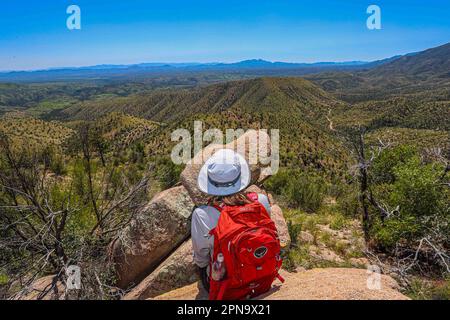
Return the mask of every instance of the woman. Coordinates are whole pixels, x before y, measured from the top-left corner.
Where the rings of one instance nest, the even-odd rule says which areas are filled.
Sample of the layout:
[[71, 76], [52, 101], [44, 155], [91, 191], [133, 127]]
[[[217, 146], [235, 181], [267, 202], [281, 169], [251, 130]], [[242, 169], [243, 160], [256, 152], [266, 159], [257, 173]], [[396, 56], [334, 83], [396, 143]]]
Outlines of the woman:
[[[194, 255], [194, 261], [200, 269], [200, 276], [205, 289], [209, 289], [208, 267], [213, 250], [214, 238], [209, 235], [209, 231], [216, 227], [220, 214], [219, 208], [223, 206], [241, 206], [252, 202], [243, 191], [250, 183], [251, 179], [251, 174], [249, 166], [244, 157], [230, 149], [221, 149], [208, 159], [201, 169], [198, 178], [198, 186], [200, 190], [210, 196], [208, 204], [197, 207], [193, 212], [192, 219], [191, 231]], [[270, 204], [267, 196], [262, 194], [258, 194], [257, 201], [261, 203], [270, 215]]]

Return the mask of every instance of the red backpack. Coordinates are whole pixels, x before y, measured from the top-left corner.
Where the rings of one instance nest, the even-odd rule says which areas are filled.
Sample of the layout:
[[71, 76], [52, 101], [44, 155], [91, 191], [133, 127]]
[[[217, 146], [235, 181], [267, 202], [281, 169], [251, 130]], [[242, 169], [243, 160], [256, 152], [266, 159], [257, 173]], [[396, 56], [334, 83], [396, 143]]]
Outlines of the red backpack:
[[257, 201], [258, 197], [257, 193], [250, 193], [246, 195], [253, 203], [242, 206], [228, 206], [216, 207], [221, 213], [216, 227], [209, 232], [214, 236], [214, 250], [210, 267], [212, 271], [212, 263], [216, 260], [219, 253], [223, 254], [226, 271], [224, 279], [220, 281], [216, 281], [210, 276], [209, 300], [233, 300], [248, 299], [269, 291], [273, 282], [277, 277], [281, 282], [285, 282], [278, 272], [282, 264], [280, 253], [280, 244], [276, 228], [264, 206]]

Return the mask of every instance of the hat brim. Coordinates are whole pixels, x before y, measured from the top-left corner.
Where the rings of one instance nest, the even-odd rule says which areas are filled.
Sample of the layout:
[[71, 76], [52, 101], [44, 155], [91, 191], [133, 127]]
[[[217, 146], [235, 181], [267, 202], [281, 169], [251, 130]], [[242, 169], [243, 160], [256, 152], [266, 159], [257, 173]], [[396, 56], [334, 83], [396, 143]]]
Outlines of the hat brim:
[[[230, 149], [222, 149], [219, 150], [205, 162], [200, 171], [198, 177], [198, 188], [203, 192], [210, 195], [219, 196], [225, 196], [229, 195], [234, 194], [244, 189], [250, 184], [251, 176], [250, 169], [248, 164], [244, 157], [238, 153]], [[208, 166], [213, 163], [223, 163], [224, 160], [232, 163], [233, 159], [238, 159], [241, 167], [241, 173], [240, 178], [234, 185], [225, 187], [218, 187], [214, 185], [209, 181], [208, 176]]]

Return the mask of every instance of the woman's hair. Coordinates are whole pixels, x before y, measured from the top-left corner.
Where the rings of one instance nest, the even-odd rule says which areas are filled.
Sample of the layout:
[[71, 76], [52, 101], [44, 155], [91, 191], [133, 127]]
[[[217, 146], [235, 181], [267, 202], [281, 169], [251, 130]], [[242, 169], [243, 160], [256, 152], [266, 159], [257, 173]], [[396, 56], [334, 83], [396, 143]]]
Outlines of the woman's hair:
[[239, 206], [252, 203], [252, 202], [247, 196], [245, 192], [239, 192], [234, 194], [226, 196], [214, 196], [209, 199], [209, 203], [213, 205], [222, 203], [228, 206]]

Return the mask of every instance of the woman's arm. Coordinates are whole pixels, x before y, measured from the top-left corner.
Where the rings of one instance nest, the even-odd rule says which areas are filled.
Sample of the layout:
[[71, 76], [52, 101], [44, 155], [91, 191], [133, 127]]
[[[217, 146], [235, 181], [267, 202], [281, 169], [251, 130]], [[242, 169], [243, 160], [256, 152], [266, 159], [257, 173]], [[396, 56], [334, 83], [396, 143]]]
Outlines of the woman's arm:
[[265, 207], [266, 211], [270, 214], [271, 212], [271, 208], [269, 200], [267, 196], [263, 194], [258, 194], [258, 202], [259, 202]]
[[220, 213], [217, 209], [207, 206], [202, 206], [195, 209], [192, 214], [191, 233], [194, 256], [194, 262], [201, 268], [205, 267], [209, 264], [210, 260], [211, 251], [213, 247], [213, 237], [209, 235], [209, 231], [214, 228], [217, 224]]

